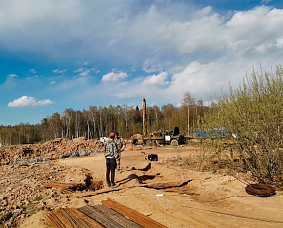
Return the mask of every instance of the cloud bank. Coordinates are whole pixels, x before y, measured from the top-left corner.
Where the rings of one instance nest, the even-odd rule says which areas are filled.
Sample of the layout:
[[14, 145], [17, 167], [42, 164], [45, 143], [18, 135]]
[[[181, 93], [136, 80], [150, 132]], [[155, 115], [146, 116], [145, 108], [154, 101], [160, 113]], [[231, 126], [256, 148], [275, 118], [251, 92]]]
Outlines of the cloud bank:
[[35, 107], [51, 105], [53, 102], [51, 100], [47, 99], [37, 101], [34, 97], [23, 96], [17, 99], [16, 99], [8, 104], [8, 107]]
[[[273, 69], [282, 62], [283, 34], [283, 9], [267, 6], [269, 0], [262, 1], [262, 5], [244, 10], [216, 12], [217, 8], [209, 5], [201, 8], [188, 1], [139, 1], [111, 0], [107, 1], [97, 0], [89, 1], [69, 0], [67, 4], [65, 1], [45, 0], [43, 4], [35, 0], [16, 1], [12, 0], [4, 2], [0, 9], [0, 31], [6, 31], [0, 38], [1, 48], [12, 53], [28, 53], [28, 57], [33, 56], [43, 56], [56, 65], [47, 71], [52, 75], [42, 74], [37, 66], [29, 67], [31, 73], [39, 72], [37, 81], [46, 80], [41, 84], [46, 86], [42, 93], [53, 100], [61, 98], [64, 106], [63, 100], [68, 101], [75, 106], [75, 100], [80, 108], [81, 101], [92, 105], [98, 103], [102, 105], [109, 101], [109, 90], [116, 104], [134, 104], [140, 101], [140, 97], [145, 97], [153, 103], [160, 104], [172, 103], [177, 104], [181, 102], [185, 92], [191, 92], [196, 99], [208, 100], [217, 93], [229, 91], [229, 84], [236, 88], [244, 77], [250, 74], [254, 66], [256, 71]], [[10, 71], [16, 73], [7, 77], [6, 83], [7, 87], [14, 88], [16, 83], [22, 83], [22, 87], [28, 89], [33, 85], [30, 81], [25, 82], [21, 81], [22, 75], [14, 71]], [[22, 99], [22, 104], [39, 105], [41, 101], [31, 100], [26, 96], [9, 103], [13, 105], [17, 100]]]

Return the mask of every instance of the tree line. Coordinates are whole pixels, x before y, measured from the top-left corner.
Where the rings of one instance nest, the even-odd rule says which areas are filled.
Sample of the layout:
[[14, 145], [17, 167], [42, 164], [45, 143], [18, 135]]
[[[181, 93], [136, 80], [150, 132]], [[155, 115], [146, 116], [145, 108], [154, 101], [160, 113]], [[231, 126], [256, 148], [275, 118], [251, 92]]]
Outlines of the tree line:
[[[112, 132], [118, 131], [125, 139], [137, 133], [142, 134], [143, 130], [142, 117], [142, 110], [137, 106], [130, 107], [126, 105], [120, 106], [114, 106], [110, 105], [109, 107], [103, 107], [91, 106], [87, 109], [79, 110], [67, 109], [62, 113], [55, 112], [50, 116], [43, 118], [40, 124], [31, 125], [30, 123], [11, 126], [0, 126], [0, 144], [5, 145], [32, 144], [38, 142], [43, 142], [57, 138], [64, 138], [71, 139], [80, 137], [84, 137], [88, 139], [93, 139], [107, 136]], [[202, 100], [196, 101], [189, 92], [184, 95], [183, 103], [180, 107], [176, 107], [171, 104], [164, 105], [160, 107], [156, 105], [147, 108], [147, 120], [148, 132], [168, 130], [173, 130], [175, 126], [178, 126], [181, 134], [188, 135], [188, 129], [192, 133], [195, 131], [201, 122], [202, 117], [206, 108], [203, 104]]]

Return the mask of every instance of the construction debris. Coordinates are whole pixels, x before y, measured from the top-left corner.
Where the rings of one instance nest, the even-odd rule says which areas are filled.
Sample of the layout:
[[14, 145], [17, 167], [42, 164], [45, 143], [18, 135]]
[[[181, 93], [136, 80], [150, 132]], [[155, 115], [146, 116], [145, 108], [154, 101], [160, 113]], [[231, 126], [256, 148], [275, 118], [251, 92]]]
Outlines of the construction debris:
[[[89, 197], [105, 193], [123, 190], [139, 187], [153, 188], [158, 190], [162, 189], [166, 189], [182, 187], [188, 184], [192, 179], [189, 180], [187, 179], [184, 180], [172, 181], [161, 182], [153, 183], [134, 185], [130, 187], [126, 187], [119, 185], [115, 188], [109, 189], [101, 189], [97, 191], [93, 192], [84, 193], [84, 194], [78, 196], [79, 198], [82, 197]], [[136, 176], [137, 179], [140, 177]]]
[[103, 216], [107, 217], [113, 221], [120, 226], [124, 227], [125, 228], [142, 228], [142, 226], [141, 226], [117, 212], [112, 209], [109, 208], [104, 205], [95, 205], [97, 206], [89, 207], [91, 206], [86, 206], [80, 209], [79, 210], [85, 214], [92, 218], [94, 213], [98, 214], [102, 214]]
[[61, 208], [54, 212], [52, 211], [48, 213], [47, 213], [46, 217], [48, 222], [53, 226], [51, 227], [60, 228], [101, 228], [105, 227], [101, 225], [97, 222], [76, 209], [72, 208]]
[[89, 217], [93, 219], [98, 222], [105, 227], [114, 228], [122, 228], [124, 227], [115, 221], [106, 216], [98, 210], [89, 206], [85, 206], [79, 209], [77, 209]]
[[132, 209], [113, 200], [109, 198], [109, 199], [102, 201], [102, 204], [112, 209], [125, 216], [129, 218], [138, 224], [146, 228], [165, 228], [167, 227], [150, 218]]
[[142, 185], [145, 187], [157, 189], [164, 189], [176, 187], [181, 187], [186, 185], [191, 181], [193, 180], [186, 180], [188, 179], [184, 180], [171, 181], [156, 183], [146, 184]]
[[95, 191], [103, 188], [103, 182], [101, 181], [90, 181], [90, 183], [89, 184], [83, 183], [62, 183], [56, 182], [48, 183], [44, 184], [44, 187], [47, 188], [55, 188], [61, 191], [71, 190], [74, 191], [91, 190]]
[[96, 227], [119, 228], [143, 228], [141, 227], [150, 228], [167, 228], [163, 225], [154, 220], [149, 218], [142, 214], [134, 210], [111, 199], [109, 199], [101, 202], [104, 205], [89, 206], [85, 206], [81, 208], [76, 209], [72, 208], [60, 208], [56, 211], [52, 211], [46, 214], [46, 218], [50, 225], [55, 228], [83, 228]]

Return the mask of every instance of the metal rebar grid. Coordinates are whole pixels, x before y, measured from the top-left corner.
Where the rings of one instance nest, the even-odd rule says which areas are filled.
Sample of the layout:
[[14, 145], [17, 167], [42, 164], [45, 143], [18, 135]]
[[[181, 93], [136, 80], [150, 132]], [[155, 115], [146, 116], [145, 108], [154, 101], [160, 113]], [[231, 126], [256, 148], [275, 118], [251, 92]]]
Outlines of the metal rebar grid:
[[49, 224], [53, 227], [60, 228], [69, 228], [66, 223], [68, 223], [66, 222], [68, 221], [57, 213], [52, 211], [46, 214], [46, 219]]
[[122, 226], [116, 222], [109, 218], [99, 211], [92, 207], [88, 206], [84, 206], [84, 207], [78, 209], [78, 210], [96, 221], [102, 225], [107, 228], [123, 228], [123, 226]]
[[57, 228], [103, 228], [103, 226], [98, 223], [87, 216], [76, 209], [72, 208], [61, 208], [54, 212], [49, 212], [46, 216], [47, 220], [52, 227]]
[[115, 211], [109, 208], [104, 205], [95, 205], [97, 206], [89, 207], [90, 210], [96, 211], [100, 213], [109, 218], [121, 226], [125, 228], [143, 228], [143, 227], [129, 219]]
[[108, 199], [101, 202], [101, 203], [106, 206], [127, 217], [140, 225], [146, 228], [165, 228], [167, 227], [150, 218], [134, 210], [111, 199]]
[[121, 214], [108, 207], [104, 205], [97, 205], [93, 207], [95, 207], [103, 213], [110, 218], [120, 224], [124, 226], [122, 227], [129, 228], [143, 228], [143, 227], [131, 220], [127, 218]]

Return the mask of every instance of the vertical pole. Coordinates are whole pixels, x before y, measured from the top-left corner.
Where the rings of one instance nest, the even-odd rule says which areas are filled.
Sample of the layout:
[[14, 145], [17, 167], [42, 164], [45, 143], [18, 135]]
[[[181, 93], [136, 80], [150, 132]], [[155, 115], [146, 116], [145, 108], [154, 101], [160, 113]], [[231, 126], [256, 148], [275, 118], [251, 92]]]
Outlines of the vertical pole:
[[188, 137], [190, 134], [190, 117], [189, 108], [189, 104], [188, 106]]
[[147, 129], [146, 122], [147, 124], [147, 120], [146, 116], [147, 118], [146, 113], [146, 102], [145, 97], [142, 101], [143, 111], [143, 135], [144, 137], [147, 133]]

